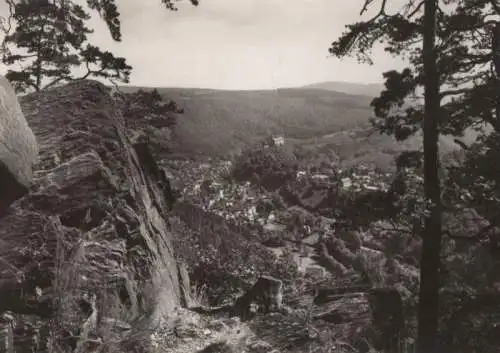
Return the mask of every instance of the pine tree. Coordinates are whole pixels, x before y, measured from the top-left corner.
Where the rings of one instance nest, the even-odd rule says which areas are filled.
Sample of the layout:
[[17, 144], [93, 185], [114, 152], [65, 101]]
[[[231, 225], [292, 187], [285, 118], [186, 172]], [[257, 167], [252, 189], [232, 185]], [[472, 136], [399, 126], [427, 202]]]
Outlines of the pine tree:
[[87, 43], [87, 35], [93, 32], [84, 24], [90, 17], [81, 6], [67, 0], [21, 0], [14, 7], [13, 18], [16, 22], [15, 30], [6, 36], [4, 40], [8, 50], [3, 53], [2, 62], [7, 65], [21, 64], [22, 68], [18, 70], [9, 69], [6, 76], [20, 92], [29, 89], [39, 91], [43, 88], [74, 79], [73, 69], [85, 65], [87, 72], [80, 78], [95, 77], [112, 78], [127, 83], [131, 68], [126, 64], [124, 58], [116, 57], [112, 54]]
[[[88, 35], [94, 31], [85, 25], [91, 17], [83, 7], [72, 0], [3, 0], [9, 5], [10, 13], [9, 18], [0, 18], [3, 31], [5, 35], [2, 44], [2, 62], [8, 66], [19, 65], [20, 69], [9, 69], [6, 76], [18, 91], [25, 91], [30, 88], [38, 91], [56, 84], [78, 79], [93, 78], [102, 78], [114, 81], [128, 82], [132, 67], [126, 63], [125, 58], [114, 56], [111, 52], [103, 50], [88, 42]], [[97, 11], [106, 24], [114, 41], [121, 41], [121, 24], [119, 18], [120, 14], [114, 0], [86, 0], [87, 8]], [[160, 0], [166, 9], [176, 11], [175, 2], [171, 0]], [[81, 76], [74, 76], [75, 68], [84, 67], [87, 71]], [[192, 5], [198, 5], [198, 0], [191, 0]], [[12, 32], [12, 19], [17, 24]]]
[[418, 321], [417, 353], [438, 353], [437, 340], [439, 317], [439, 297], [440, 277], [439, 279], [442, 230], [442, 211], [441, 188], [439, 173], [439, 160], [438, 141], [439, 137], [438, 122], [440, 111], [440, 81], [437, 58], [436, 45], [437, 19], [438, 0], [426, 0], [424, 4], [423, 31], [423, 47], [422, 51], [423, 61], [424, 108], [423, 134], [424, 180], [424, 199], [430, 203], [429, 214], [426, 218], [422, 236], [423, 242], [420, 266], [420, 283]]
[[[355, 55], [360, 61], [371, 63], [370, 51], [377, 43], [382, 43], [387, 53], [404, 58], [408, 66], [401, 71], [394, 70], [384, 73], [385, 89], [372, 103], [375, 115], [371, 122], [380, 132], [392, 135], [398, 140], [403, 140], [423, 130], [423, 173], [424, 177], [423, 194], [417, 195], [423, 205], [423, 213], [416, 215], [423, 220], [423, 227], [415, 227], [424, 242], [421, 260], [421, 278], [419, 298], [419, 326], [417, 342], [418, 352], [425, 353], [437, 352], [440, 252], [442, 232], [441, 217], [443, 211], [454, 212], [454, 199], [446, 200], [450, 202], [442, 205], [441, 190], [442, 167], [439, 163], [438, 138], [440, 134], [454, 135], [459, 139], [469, 127], [480, 129], [487, 125], [495, 127], [499, 118], [497, 110], [496, 79], [490, 67], [492, 60], [491, 49], [492, 35], [497, 22], [491, 18], [498, 14], [495, 0], [440, 0], [406, 1], [403, 7], [395, 12], [389, 13], [390, 0], [379, 0], [380, 8], [376, 15], [370, 19], [348, 25], [347, 30], [330, 48], [330, 52], [337, 57]], [[374, 0], [366, 0], [361, 13], [365, 13]], [[420, 87], [424, 87], [424, 97], [419, 96]]]

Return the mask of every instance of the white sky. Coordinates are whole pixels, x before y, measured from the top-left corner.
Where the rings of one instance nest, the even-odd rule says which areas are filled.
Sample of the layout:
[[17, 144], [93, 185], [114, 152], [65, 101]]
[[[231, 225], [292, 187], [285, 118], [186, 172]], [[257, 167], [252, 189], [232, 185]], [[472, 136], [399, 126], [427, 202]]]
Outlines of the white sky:
[[[121, 14], [123, 40], [119, 43], [113, 42], [103, 22], [99, 19], [94, 19], [91, 24], [96, 30], [91, 40], [96, 44], [126, 58], [134, 70], [130, 80], [132, 84], [149, 86], [194, 87], [226, 89], [264, 89], [300, 85], [324, 81], [344, 81], [366, 83], [382, 82], [381, 72], [401, 66], [401, 61], [392, 58], [379, 49], [374, 52], [375, 65], [359, 64], [349, 57], [342, 60], [329, 56], [328, 47], [342, 32], [345, 25], [361, 19], [358, 15], [364, 0], [201, 0], [198, 8], [182, 2], [177, 13], [164, 10], [160, 0], [117, 0]], [[0, 73], [5, 73], [5, 67], [0, 67]], [[0, 13], [5, 12], [5, 7], [1, 6]]]

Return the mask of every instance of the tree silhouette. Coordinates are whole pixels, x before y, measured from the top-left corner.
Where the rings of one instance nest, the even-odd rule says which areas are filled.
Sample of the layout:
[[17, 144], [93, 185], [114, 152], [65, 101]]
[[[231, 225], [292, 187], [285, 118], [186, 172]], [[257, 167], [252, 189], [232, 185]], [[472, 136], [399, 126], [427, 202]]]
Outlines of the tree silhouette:
[[[115, 82], [115, 81], [128, 82], [132, 67], [127, 64], [125, 58], [116, 56], [112, 53], [89, 43], [88, 35], [94, 32], [85, 24], [91, 17], [84, 7], [71, 0], [5, 0], [9, 7], [10, 15], [6, 18], [1, 18], [2, 29], [5, 35], [2, 44], [2, 62], [11, 67], [15, 64], [21, 65], [20, 69], [10, 68], [5, 77], [12, 82], [17, 91], [23, 92], [30, 88], [36, 91], [75, 79], [102, 78]], [[121, 26], [119, 18], [120, 14], [114, 0], [87, 0], [88, 9], [97, 11], [106, 24], [114, 41], [121, 41]], [[177, 10], [173, 1], [167, 0], [162, 0], [162, 4], [169, 10]], [[84, 73], [80, 76], [74, 72], [79, 68], [84, 68]], [[190, 0], [195, 6], [199, 3], [195, 0]]]
[[[371, 50], [375, 45], [382, 44], [385, 51], [406, 61], [407, 67], [402, 70], [392, 70], [384, 73], [385, 89], [371, 102], [375, 113], [371, 123], [382, 133], [389, 134], [401, 141], [419, 132], [423, 131], [423, 167], [420, 171], [424, 177], [423, 192], [414, 193], [415, 200], [425, 207], [414, 207], [423, 212], [413, 215], [422, 219], [423, 228], [417, 229], [423, 240], [421, 263], [420, 304], [418, 316], [419, 322], [417, 352], [438, 352], [437, 346], [440, 252], [442, 232], [441, 217], [443, 211], [454, 212], [456, 198], [446, 199], [450, 203], [442, 204], [441, 189], [442, 167], [439, 162], [438, 139], [440, 134], [455, 135], [458, 143], [466, 130], [471, 128], [482, 129], [488, 125], [496, 128], [498, 119], [496, 85], [497, 80], [490, 67], [492, 60], [492, 35], [497, 24], [493, 17], [499, 14], [495, 1], [484, 0], [470, 1], [451, 0], [441, 1], [431, 0], [415, 1], [409, 0], [397, 11], [390, 13], [391, 0], [380, 0], [377, 14], [368, 20], [348, 25], [347, 30], [330, 48], [330, 53], [338, 57], [353, 55], [361, 62], [372, 63]], [[375, 0], [366, 0], [361, 11], [363, 15]], [[423, 86], [424, 96], [420, 95]]]

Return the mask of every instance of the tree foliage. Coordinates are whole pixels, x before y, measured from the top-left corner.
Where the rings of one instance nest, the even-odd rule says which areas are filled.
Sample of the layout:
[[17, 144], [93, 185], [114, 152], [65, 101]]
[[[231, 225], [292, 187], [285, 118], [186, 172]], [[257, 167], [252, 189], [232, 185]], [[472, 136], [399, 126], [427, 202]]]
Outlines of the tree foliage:
[[[437, 45], [436, 50], [440, 84], [442, 89], [440, 96], [442, 102], [439, 123], [440, 133], [461, 136], [466, 128], [477, 126], [484, 123], [494, 126], [496, 120], [494, 115], [495, 101], [494, 87], [495, 77], [490, 67], [491, 57], [492, 34], [496, 24], [490, 17], [497, 14], [492, 1], [481, 0], [471, 1], [448, 0], [441, 2], [438, 12]], [[348, 30], [330, 47], [330, 52], [335, 56], [354, 55], [363, 61], [371, 62], [370, 51], [375, 44], [383, 43], [385, 52], [405, 58], [409, 66], [399, 71], [393, 70], [384, 73], [385, 88], [378, 97], [371, 102], [375, 115], [373, 123], [381, 132], [393, 135], [400, 140], [405, 139], [421, 129], [423, 118], [423, 102], [418, 93], [423, 84], [423, 65], [421, 44], [423, 25], [422, 9], [423, 1], [410, 1], [396, 14], [388, 14], [385, 5], [390, 1], [383, 1], [384, 5], [378, 14], [370, 20], [349, 25]]]
[[298, 166], [299, 165], [297, 159], [293, 153], [283, 146], [270, 146], [263, 144], [258, 145], [246, 148], [235, 161], [232, 171], [232, 177], [238, 181], [252, 181], [266, 189], [272, 191], [276, 190], [289, 181], [294, 180], [296, 177]]
[[[480, 200], [492, 192], [484, 189], [493, 182], [494, 170], [491, 165], [496, 137], [492, 135], [487, 136], [488, 132], [496, 128], [498, 119], [496, 110], [497, 92], [497, 76], [492, 67], [497, 23], [494, 17], [500, 13], [495, 1], [483, 0], [468, 1], [449, 0], [441, 1], [438, 9], [437, 44], [436, 51], [439, 76], [441, 107], [438, 121], [440, 134], [456, 136], [461, 147], [468, 147], [459, 140], [469, 128], [480, 132], [482, 137], [467, 152], [468, 163], [460, 168], [450, 166], [448, 171], [442, 171], [441, 176], [446, 179], [445, 210], [452, 212], [456, 210], [458, 202], [463, 207], [473, 205], [458, 201], [465, 196], [460, 191], [472, 188], [475, 180], [475, 196], [470, 196], [477, 201], [475, 207], [479, 207]], [[423, 56], [421, 45], [423, 25], [423, 1], [408, 1], [400, 11], [389, 15], [386, 5], [391, 1], [383, 1], [380, 10], [373, 18], [347, 26], [348, 30], [331, 46], [330, 52], [337, 57], [352, 55], [364, 62], [371, 62], [370, 51], [378, 42], [383, 45], [386, 52], [406, 58], [408, 66], [399, 71], [393, 70], [384, 73], [385, 89], [371, 102], [374, 112], [372, 123], [382, 133], [392, 135], [398, 140], [403, 140], [421, 131], [423, 126], [424, 106], [420, 93], [423, 85]], [[421, 167], [412, 168], [412, 174], [421, 174], [423, 153], [412, 155], [412, 164]], [[471, 175], [479, 175], [491, 181], [478, 183]], [[455, 183], [453, 191], [450, 185], [461, 180], [460, 189]], [[401, 168], [408, 162], [400, 159]], [[403, 174], [398, 173], [400, 181]], [[368, 1], [365, 7], [374, 1]]]
[[[446, 180], [443, 196], [444, 212], [457, 212], [468, 207], [475, 207], [483, 217], [488, 217], [487, 209], [491, 209], [488, 219], [493, 220], [493, 214], [499, 210], [495, 188], [497, 184], [496, 177], [491, 167], [495, 136], [485, 137], [488, 130], [499, 129], [500, 111], [497, 73], [492, 68], [500, 65], [499, 45], [498, 26], [495, 16], [500, 14], [497, 1], [477, 0], [406, 1], [403, 7], [396, 11], [389, 11], [390, 0], [380, 0], [377, 13], [371, 18], [347, 26], [347, 31], [330, 47], [330, 53], [338, 57], [353, 56], [363, 62], [372, 63], [370, 54], [374, 46], [382, 45], [389, 54], [404, 58], [407, 66], [401, 70], [392, 70], [384, 73], [385, 89], [371, 103], [374, 110], [373, 124], [382, 133], [392, 135], [399, 141], [423, 131], [424, 135], [424, 157], [424, 168], [400, 169], [394, 187], [399, 183], [401, 191], [397, 208], [400, 218], [397, 225], [406, 224], [406, 229], [413, 224], [417, 233], [433, 244], [422, 251], [432, 251], [434, 259], [439, 248], [441, 234], [437, 233], [441, 217], [436, 206], [441, 203], [440, 180]], [[464, 166], [442, 167], [436, 163], [437, 134], [454, 135], [459, 146], [466, 147], [461, 139], [467, 131], [472, 129], [481, 132], [483, 137], [467, 154], [468, 161]], [[437, 4], [435, 21], [424, 15], [424, 10]], [[427, 268], [428, 262], [424, 262], [420, 265], [436, 275], [439, 264]], [[421, 325], [427, 336], [435, 334], [429, 331], [430, 321]], [[361, 13], [365, 13], [374, 0], [366, 0]], [[434, 232], [429, 232], [430, 221], [434, 213]], [[426, 32], [431, 45], [423, 46], [423, 39]], [[424, 104], [421, 94], [424, 85], [427, 91]], [[433, 34], [428, 32], [434, 22], [437, 28]], [[414, 176], [425, 176], [423, 185]], [[486, 142], [490, 143], [489, 153], [484, 151]], [[421, 298], [421, 306], [431, 303]], [[431, 106], [430, 101], [435, 108], [431, 115]], [[425, 74], [426, 67], [433, 69]], [[421, 336], [420, 340], [433, 338]], [[446, 228], [445, 233], [454, 236]], [[437, 282], [431, 290], [436, 291]], [[430, 257], [423, 256], [422, 261]], [[487, 200], [488, 207], [483, 206]]]
[[[10, 67], [6, 75], [7, 79], [12, 82], [17, 91], [23, 92], [29, 89], [37, 91], [61, 83], [76, 79], [101, 78], [113, 81], [128, 82], [132, 67], [127, 64], [125, 58], [116, 56], [112, 53], [91, 44], [88, 37], [94, 31], [85, 24], [91, 17], [87, 10], [76, 1], [70, 0], [5, 0], [9, 7], [10, 13], [9, 18], [1, 18], [2, 29], [5, 35], [2, 44], [2, 62]], [[88, 9], [97, 11], [106, 24], [114, 41], [121, 41], [121, 24], [119, 18], [120, 14], [115, 0], [86, 0]], [[176, 10], [175, 3], [169, 0], [162, 0], [162, 4], [169, 10]], [[195, 0], [190, 0], [195, 6], [199, 3]], [[83, 70], [83, 74], [79, 75], [75, 73]], [[12, 68], [16, 64], [20, 69]]]
[[97, 77], [109, 78], [127, 82], [130, 74], [131, 67], [127, 65], [124, 58], [116, 57], [112, 54], [88, 43], [88, 34], [94, 32], [85, 25], [90, 16], [80, 5], [67, 1], [31, 0], [22, 0], [15, 4], [13, 15], [16, 25], [15, 30], [4, 37], [4, 44], [6, 49], [3, 53], [2, 62], [7, 65], [21, 64], [21, 69], [9, 69], [6, 76], [13, 84], [17, 90], [22, 92], [31, 89], [39, 91], [43, 88], [74, 79], [73, 67], [86, 66], [87, 72], [78, 78]]
[[136, 92], [132, 93], [125, 93], [119, 94], [119, 97], [122, 102], [122, 111], [124, 116], [136, 118], [141, 117], [151, 120], [157, 117], [171, 117], [170, 123], [165, 123], [167, 127], [175, 124], [174, 114], [182, 114], [182, 109], [178, 107], [174, 101], [170, 100], [166, 101], [159, 93], [157, 89], [154, 89], [150, 91], [140, 89]]

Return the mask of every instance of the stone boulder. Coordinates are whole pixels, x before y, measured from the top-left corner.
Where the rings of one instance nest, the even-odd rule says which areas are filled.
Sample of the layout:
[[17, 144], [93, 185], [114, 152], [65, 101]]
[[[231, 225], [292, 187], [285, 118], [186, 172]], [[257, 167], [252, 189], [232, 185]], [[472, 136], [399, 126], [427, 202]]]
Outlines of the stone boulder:
[[[142, 351], [135, 343], [148, 341], [138, 337], [141, 333], [147, 335], [147, 328], [157, 318], [169, 313], [180, 304], [180, 290], [178, 282], [178, 270], [171, 244], [171, 234], [165, 220], [171, 202], [168, 183], [145, 144], [134, 145], [128, 136], [121, 113], [103, 85], [94, 81], [81, 81], [22, 97], [21, 102], [26, 118], [40, 142], [40, 157], [35, 167], [33, 185], [29, 193], [12, 205], [0, 222], [0, 296], [2, 300], [0, 312], [10, 311], [15, 315], [11, 323], [14, 346], [31, 345], [28, 349], [39, 352], [54, 350], [45, 338], [52, 336], [60, 346], [67, 345], [69, 350], [120, 341], [119, 351]], [[120, 326], [132, 327], [125, 343], [108, 328], [110, 322], [121, 322]], [[38, 337], [26, 337], [32, 334], [20, 329], [33, 321], [37, 326], [32, 330]], [[57, 328], [50, 326], [49, 322], [57, 322]], [[108, 332], [104, 338], [99, 333], [104, 331]]]
[[32, 179], [32, 168], [38, 153], [38, 147], [35, 137], [24, 116], [14, 90], [6, 78], [0, 75], [0, 196], [0, 214], [15, 200], [21, 197], [27, 192]]

